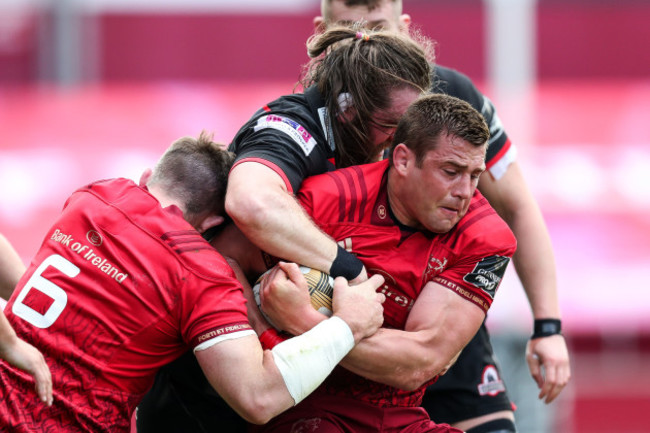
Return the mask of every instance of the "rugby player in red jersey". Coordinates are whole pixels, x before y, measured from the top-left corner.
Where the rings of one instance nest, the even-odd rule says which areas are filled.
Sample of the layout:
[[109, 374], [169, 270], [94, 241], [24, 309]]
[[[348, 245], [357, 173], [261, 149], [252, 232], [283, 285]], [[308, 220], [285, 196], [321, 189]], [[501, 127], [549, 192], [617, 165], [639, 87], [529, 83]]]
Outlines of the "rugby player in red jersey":
[[383, 320], [381, 303], [384, 297], [374, 291], [383, 280], [380, 276], [353, 290], [341, 279], [337, 280], [335, 314], [327, 323], [270, 350], [263, 350], [248, 320], [242, 286], [226, 261], [200, 234], [223, 221], [227, 175], [234, 158], [203, 134], [197, 139], [185, 137], [172, 144], [153, 169], [144, 172], [139, 185], [125, 178], [99, 181], [78, 189], [69, 197], [59, 218], [54, 223], [4, 310], [17, 335], [41, 351], [52, 373], [54, 401], [50, 406], [35, 398], [31, 376], [7, 363], [0, 362], [0, 426], [14, 432], [129, 432], [132, 411], [153, 382], [157, 370], [191, 348], [211, 385], [241, 417], [260, 424], [300, 401], [320, 383], [356, 342], [375, 332]]
[[[420, 405], [425, 390], [452, 362], [481, 326], [516, 247], [514, 235], [476, 188], [484, 169], [489, 131], [481, 115], [466, 102], [446, 95], [429, 95], [420, 98], [408, 108], [397, 127], [389, 158], [380, 162], [342, 169], [306, 179], [297, 195], [301, 204], [320, 229], [361, 260], [370, 275], [384, 275], [385, 283], [379, 290], [386, 295], [384, 325], [376, 334], [358, 345], [316, 392], [300, 404], [255, 430], [274, 433], [305, 430], [315, 433], [346, 432], [425, 432], [461, 431], [445, 425], [436, 425]], [[326, 318], [312, 308], [305, 290], [283, 290], [282, 286], [264, 285], [263, 306], [275, 324], [295, 335]], [[283, 265], [290, 275], [298, 275], [295, 270]], [[296, 307], [296, 299], [302, 299], [302, 307]]]

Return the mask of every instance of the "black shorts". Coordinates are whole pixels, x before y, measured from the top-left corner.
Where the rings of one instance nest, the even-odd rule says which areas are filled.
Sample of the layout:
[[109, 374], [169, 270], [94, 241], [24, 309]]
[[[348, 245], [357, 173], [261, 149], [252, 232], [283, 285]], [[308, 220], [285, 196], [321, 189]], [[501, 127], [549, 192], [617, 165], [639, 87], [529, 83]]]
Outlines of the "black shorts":
[[498, 368], [485, 324], [484, 322], [476, 335], [465, 348], [452, 368], [434, 384], [427, 388], [422, 405], [434, 422], [453, 424], [460, 421], [504, 410], [514, 410], [506, 391], [505, 386]]

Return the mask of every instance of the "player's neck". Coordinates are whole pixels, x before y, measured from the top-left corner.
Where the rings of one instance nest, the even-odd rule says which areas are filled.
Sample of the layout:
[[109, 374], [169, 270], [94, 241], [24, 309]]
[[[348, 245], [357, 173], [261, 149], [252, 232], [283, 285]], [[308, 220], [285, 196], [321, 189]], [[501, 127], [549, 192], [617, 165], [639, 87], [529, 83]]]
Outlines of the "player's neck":
[[391, 179], [391, 174], [389, 170], [387, 185], [387, 197], [391, 215], [397, 224], [406, 228], [417, 229], [416, 221], [411, 218], [401, 200], [399, 200], [400, 192], [400, 187], [398, 183], [395, 179]]

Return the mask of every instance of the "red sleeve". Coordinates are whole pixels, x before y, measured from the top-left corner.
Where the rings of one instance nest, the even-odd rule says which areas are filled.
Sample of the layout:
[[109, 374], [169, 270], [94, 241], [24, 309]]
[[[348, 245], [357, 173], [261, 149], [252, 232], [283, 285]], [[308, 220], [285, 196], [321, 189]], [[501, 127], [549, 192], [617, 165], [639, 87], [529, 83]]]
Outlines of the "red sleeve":
[[492, 303], [510, 260], [516, 249], [516, 239], [507, 225], [485, 201], [485, 205], [476, 209], [459, 223], [456, 233], [449, 236], [449, 245], [452, 249], [451, 256], [455, 258], [444, 271], [430, 279], [448, 288], [478, 306], [487, 312]]
[[181, 318], [181, 334], [186, 342], [194, 347], [211, 339], [242, 331], [252, 330], [247, 318], [246, 305], [242, 287], [227, 263], [215, 250], [212, 254], [207, 251], [202, 255], [204, 260], [210, 262], [210, 276], [202, 275], [196, 270], [188, 274], [185, 283], [180, 292], [182, 297]]

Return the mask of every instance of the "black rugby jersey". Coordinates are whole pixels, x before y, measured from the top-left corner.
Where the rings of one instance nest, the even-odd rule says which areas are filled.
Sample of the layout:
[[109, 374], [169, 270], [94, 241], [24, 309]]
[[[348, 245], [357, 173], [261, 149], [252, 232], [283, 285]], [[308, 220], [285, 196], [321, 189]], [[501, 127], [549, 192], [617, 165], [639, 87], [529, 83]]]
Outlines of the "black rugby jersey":
[[329, 124], [328, 113], [320, 93], [316, 87], [311, 87], [301, 94], [285, 95], [266, 105], [255, 113], [251, 118], [238, 132], [230, 145], [229, 150], [237, 154], [235, 165], [245, 161], [257, 161], [263, 163], [276, 171], [283, 178], [292, 192], [296, 192], [306, 177], [326, 172], [334, 169], [333, 161], [335, 148]]
[[[312, 86], [303, 93], [282, 96], [259, 109], [238, 132], [230, 145], [229, 149], [237, 154], [235, 165], [245, 161], [256, 161], [266, 165], [278, 173], [284, 180], [289, 191], [296, 192], [305, 178], [335, 169], [333, 162], [335, 145], [331, 131], [330, 119], [323, 98], [316, 87]], [[490, 138], [486, 158], [486, 166], [495, 178], [500, 178], [508, 164], [514, 160], [515, 154], [492, 102], [480, 92], [467, 76], [455, 70], [437, 65], [433, 69], [432, 93], [442, 93], [459, 98], [467, 102], [483, 115], [490, 130]]]
[[[432, 83], [432, 92], [450, 95], [465, 101], [482, 114], [490, 130], [490, 135], [489, 144], [486, 157], [486, 167], [491, 171], [495, 164], [505, 156], [512, 146], [494, 106], [490, 99], [481, 93], [467, 76], [453, 69], [438, 65], [433, 68]], [[505, 166], [514, 160], [514, 155], [511, 155]], [[496, 178], [500, 177], [500, 173], [491, 172]]]

